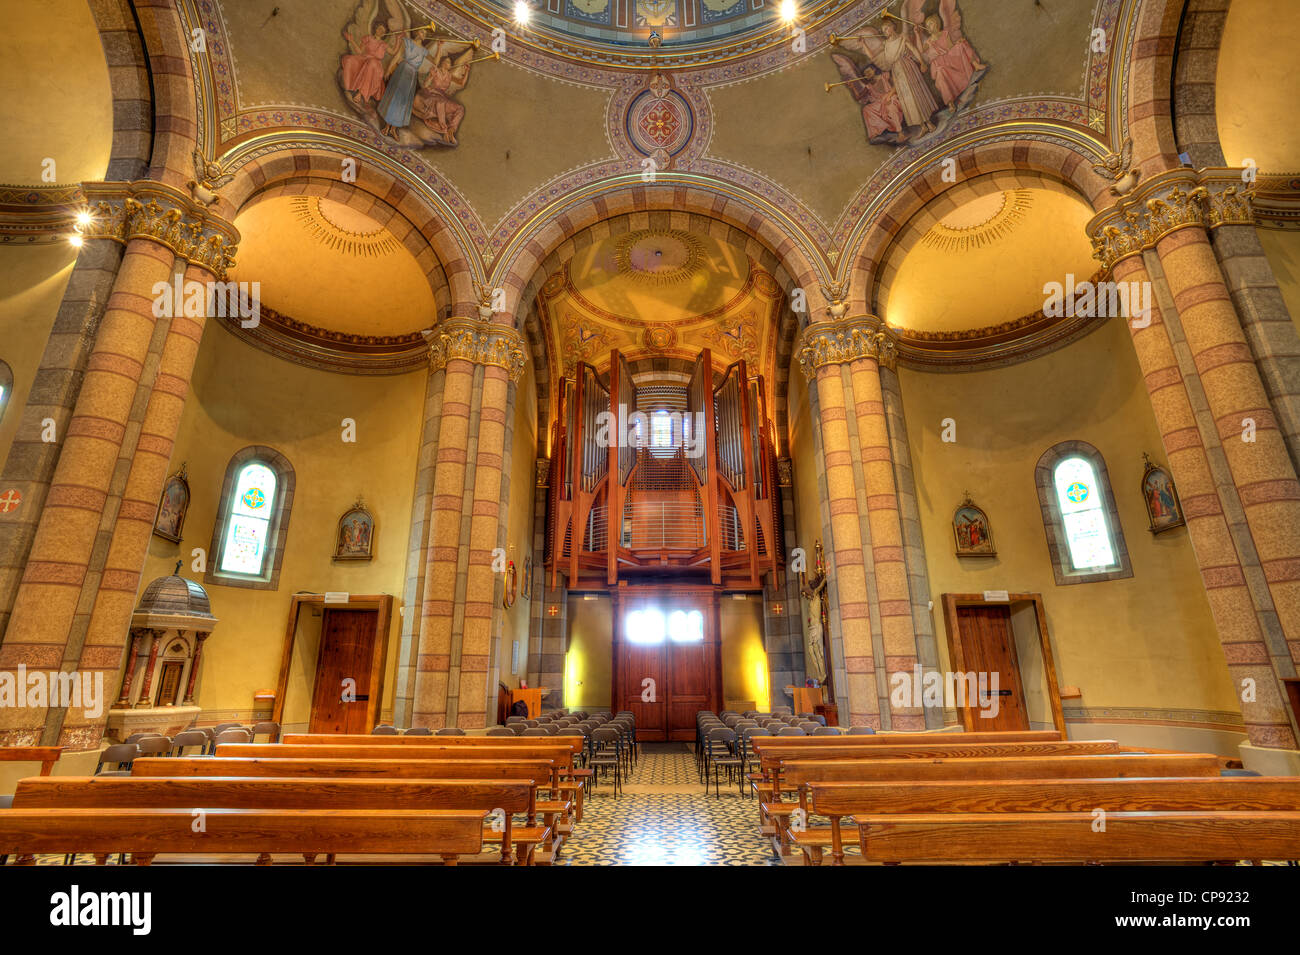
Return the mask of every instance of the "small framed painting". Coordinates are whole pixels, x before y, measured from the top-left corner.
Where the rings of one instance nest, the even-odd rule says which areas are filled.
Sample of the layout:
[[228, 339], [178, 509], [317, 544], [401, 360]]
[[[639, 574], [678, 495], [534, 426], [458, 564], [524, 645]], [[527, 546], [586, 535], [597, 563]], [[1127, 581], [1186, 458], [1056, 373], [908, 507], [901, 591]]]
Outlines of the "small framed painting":
[[190, 501], [190, 489], [188, 484], [185, 463], [179, 471], [166, 480], [161, 496], [153, 530], [154, 535], [175, 542], [181, 542], [184, 522]]
[[967, 493], [964, 500], [955, 511], [952, 523], [956, 547], [955, 552], [957, 556], [991, 557], [996, 555], [989, 521], [982, 509], [975, 505]]
[[344, 513], [338, 523], [334, 560], [371, 560], [373, 556], [375, 525], [374, 517], [364, 504], [363, 500], [359, 497], [353, 507]]
[[1148, 455], [1144, 454], [1145, 468], [1142, 480], [1142, 492], [1149, 518], [1151, 533], [1156, 534], [1185, 524], [1185, 520], [1181, 507], [1181, 503], [1172, 477], [1166, 469], [1151, 462]]

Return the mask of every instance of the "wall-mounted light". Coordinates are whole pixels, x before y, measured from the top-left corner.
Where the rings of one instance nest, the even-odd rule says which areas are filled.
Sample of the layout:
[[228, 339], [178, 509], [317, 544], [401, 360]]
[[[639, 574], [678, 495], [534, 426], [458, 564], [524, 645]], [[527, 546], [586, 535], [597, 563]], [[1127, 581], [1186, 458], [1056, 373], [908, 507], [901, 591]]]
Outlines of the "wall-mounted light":
[[796, 0], [781, 0], [778, 10], [782, 21], [787, 24], [793, 23], [798, 17], [798, 6]]
[[527, 24], [531, 17], [531, 8], [525, 0], [516, 0], [514, 7], [514, 19], [516, 24], [523, 26]]

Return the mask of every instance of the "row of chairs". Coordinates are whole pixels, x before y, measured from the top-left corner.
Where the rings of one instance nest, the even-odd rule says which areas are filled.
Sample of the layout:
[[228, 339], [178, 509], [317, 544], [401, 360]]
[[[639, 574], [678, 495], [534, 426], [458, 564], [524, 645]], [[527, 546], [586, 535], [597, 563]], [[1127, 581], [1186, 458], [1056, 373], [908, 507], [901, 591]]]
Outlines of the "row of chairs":
[[413, 727], [403, 730], [389, 724], [382, 724], [374, 727], [370, 735], [441, 736], [465, 736], [465, 731], [457, 727], [444, 727], [436, 731], [428, 727]]
[[[712, 779], [716, 798], [720, 798], [722, 771], [726, 771], [728, 784], [737, 783], [740, 795], [745, 796], [747, 774], [761, 761], [753, 749], [752, 738], [758, 736], [842, 735], [839, 728], [827, 726], [823, 716], [816, 714], [794, 714], [787, 708], [778, 708], [769, 713], [724, 711], [720, 714], [704, 711], [697, 714], [697, 732], [695, 752], [699, 779], [704, 786], [706, 796]], [[874, 733], [869, 727], [854, 727], [849, 734]]]
[[[247, 727], [237, 723], [226, 723], [183, 731], [172, 737], [157, 733], [144, 732], [132, 734], [124, 742], [110, 745], [101, 751], [94, 775], [131, 775], [131, 765], [136, 758], [144, 756], [174, 757], [188, 755], [211, 755], [220, 743], [250, 743], [260, 736], [266, 737], [268, 742], [278, 742], [281, 730], [278, 722], [264, 721]], [[198, 752], [186, 754], [186, 750], [197, 746]]]

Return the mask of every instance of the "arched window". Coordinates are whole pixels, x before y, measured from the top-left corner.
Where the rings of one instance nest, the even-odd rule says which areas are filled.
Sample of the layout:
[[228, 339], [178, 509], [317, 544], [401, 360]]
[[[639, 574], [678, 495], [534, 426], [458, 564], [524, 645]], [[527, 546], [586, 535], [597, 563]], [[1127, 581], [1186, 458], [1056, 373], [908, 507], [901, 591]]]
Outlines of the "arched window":
[[11, 369], [4, 361], [0, 361], [0, 419], [2, 421], [13, 389], [13, 377]]
[[1132, 572], [1104, 461], [1097, 449], [1084, 442], [1073, 441], [1055, 445], [1041, 457], [1036, 468], [1036, 480], [1049, 549], [1057, 584], [1062, 585], [1132, 577]]
[[224, 585], [268, 589], [276, 589], [287, 532], [294, 485], [294, 472], [286, 459], [272, 448], [253, 446], [238, 451], [228, 464], [222, 490], [218, 518], [214, 530], [207, 581]]

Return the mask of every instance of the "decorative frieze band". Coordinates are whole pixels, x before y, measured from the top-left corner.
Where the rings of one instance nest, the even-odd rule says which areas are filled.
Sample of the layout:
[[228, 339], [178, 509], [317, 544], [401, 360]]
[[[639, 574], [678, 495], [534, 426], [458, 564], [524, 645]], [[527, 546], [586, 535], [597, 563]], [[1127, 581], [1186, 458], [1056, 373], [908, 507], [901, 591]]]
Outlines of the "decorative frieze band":
[[240, 235], [231, 223], [210, 213], [207, 207], [179, 190], [159, 182], [139, 181], [135, 182], [87, 182], [82, 187], [88, 203], [88, 216], [76, 224], [82, 239], [105, 238], [125, 244], [133, 239], [142, 238], [162, 244], [191, 264], [210, 271], [222, 281], [233, 264]]
[[466, 318], [451, 318], [422, 333], [429, 346], [431, 368], [443, 369], [450, 360], [459, 359], [477, 364], [497, 366], [506, 369], [511, 381], [517, 382], [522, 375], [526, 358], [524, 339], [519, 332], [508, 326]]
[[1201, 170], [1181, 169], [1171, 170], [1144, 182], [1112, 207], [1100, 213], [1089, 222], [1088, 229], [1096, 257], [1108, 272], [1118, 261], [1154, 247], [1162, 238], [1179, 229], [1196, 226], [1209, 230], [1225, 224], [1254, 224], [1254, 186], [1239, 169], [1214, 168]]
[[77, 212], [84, 208], [84, 196], [79, 185], [68, 186], [52, 185], [39, 186], [17, 185], [0, 185], [0, 244], [41, 243], [65, 240], [71, 235]]
[[810, 380], [823, 365], [852, 362], [864, 358], [872, 358], [885, 367], [894, 369], [897, 357], [897, 346], [892, 337], [879, 320], [872, 315], [839, 321], [813, 324], [804, 329], [796, 348], [802, 371]]

